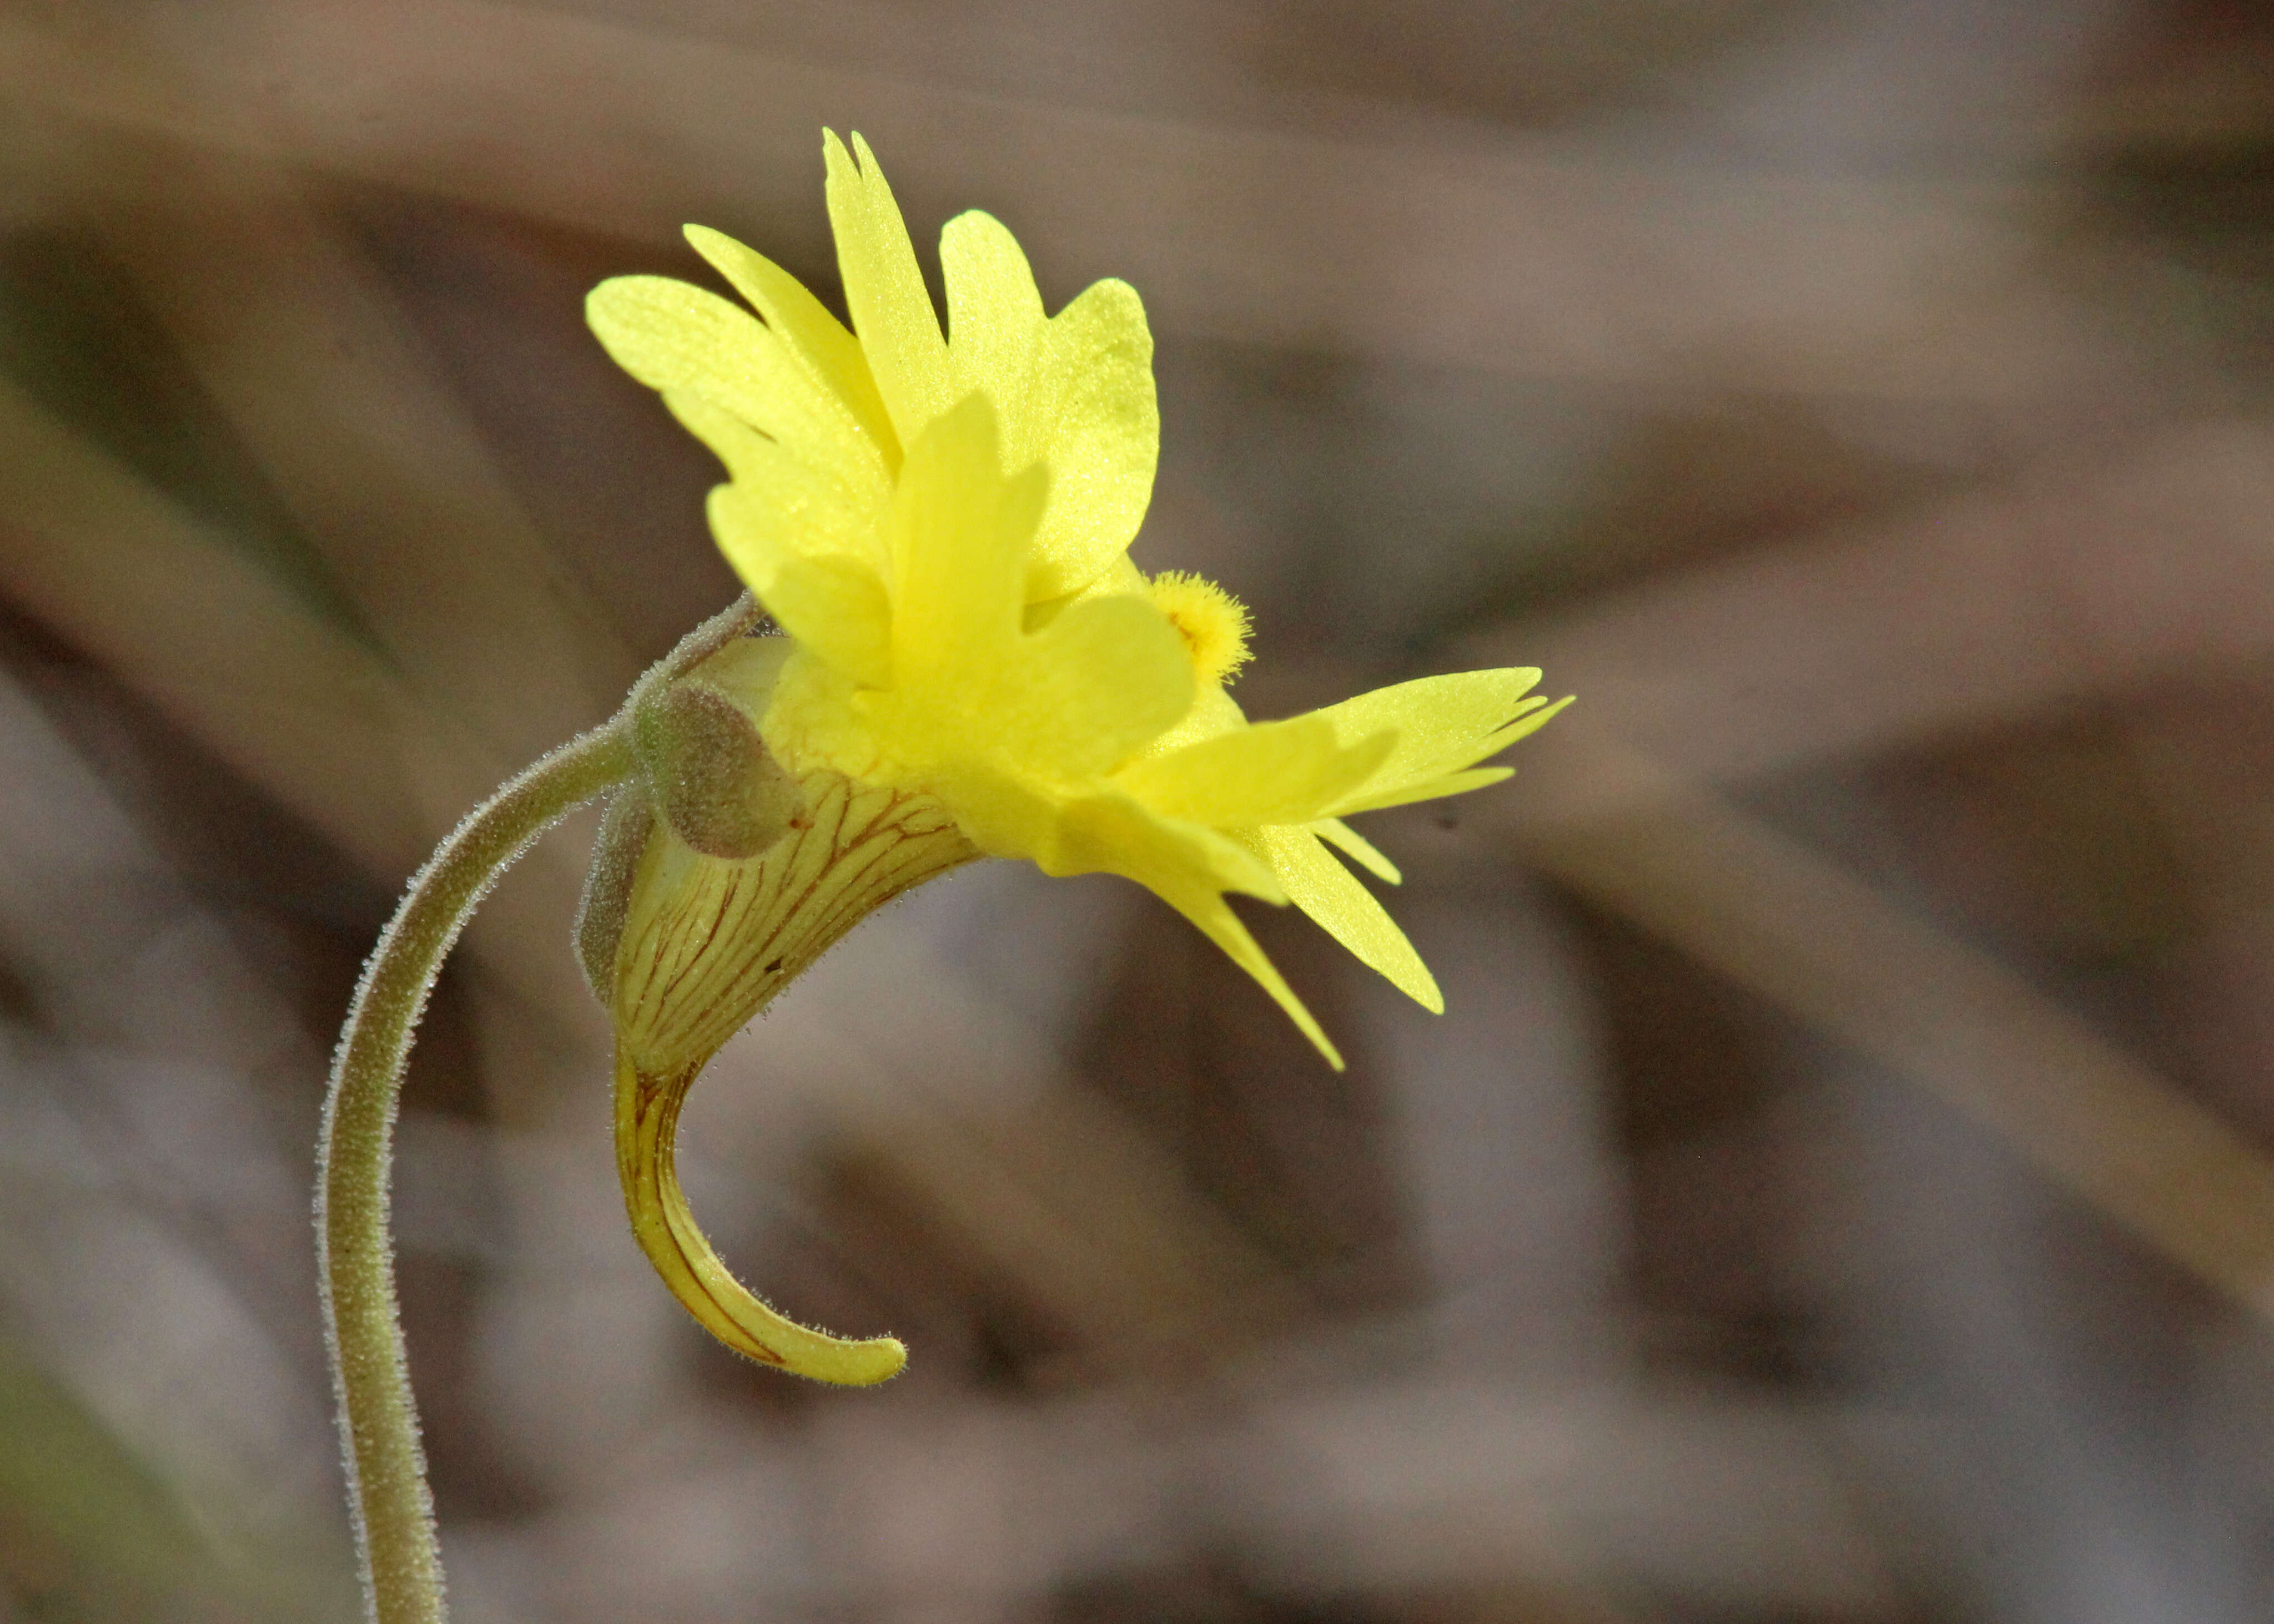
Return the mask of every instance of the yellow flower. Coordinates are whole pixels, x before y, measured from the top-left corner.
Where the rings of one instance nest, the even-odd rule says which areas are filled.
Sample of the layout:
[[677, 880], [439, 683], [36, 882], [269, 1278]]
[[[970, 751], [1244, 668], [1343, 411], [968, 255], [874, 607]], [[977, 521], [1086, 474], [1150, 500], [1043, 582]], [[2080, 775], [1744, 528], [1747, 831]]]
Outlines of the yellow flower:
[[[712, 1050], [805, 963], [882, 899], [974, 854], [1028, 859], [1052, 876], [1110, 871], [1143, 883], [1185, 915], [1260, 982], [1336, 1066], [1337, 1050], [1227, 904], [1229, 892], [1297, 905], [1365, 962], [1434, 1011], [1442, 999], [1408, 940], [1333, 850], [1391, 883], [1397, 869], [1341, 820], [1352, 814], [1482, 787], [1508, 771], [1477, 764], [1551, 717], [1530, 668], [1477, 672], [1413, 680], [1290, 720], [1251, 725], [1224, 688], [1246, 657], [1246, 613], [1218, 587], [1183, 574], [1143, 576], [1126, 555], [1148, 501], [1159, 442], [1149, 334], [1137, 294], [1118, 281], [1100, 282], [1049, 318], [1023, 253], [1002, 224], [975, 211], [950, 221], [940, 241], [948, 320], [944, 335], [896, 203], [865, 142], [825, 136], [827, 196], [852, 331], [771, 261], [718, 233], [689, 227], [689, 242], [757, 312], [674, 280], [623, 277], [595, 289], [587, 313], [607, 350], [717, 454], [730, 476], [710, 496], [709, 521], [724, 554], [787, 639], [737, 638], [688, 654], [669, 680], [699, 689], [694, 737], [737, 709], [770, 760], [786, 821], [767, 824], [764, 849], [707, 849], [704, 828], [754, 826], [750, 819], [674, 814], [673, 785], [744, 773], [651, 763], [644, 799], [619, 807], [620, 843], [587, 964], [620, 1034], [619, 1145], [636, 1229], [689, 1309], [745, 1352], [802, 1369], [811, 1362], [777, 1345], [782, 1321], [734, 1284], [694, 1230], [668, 1168], [676, 1101]], [[864, 1381], [897, 1368], [898, 1343], [861, 1365], [806, 1372]]]
[[937, 799], [982, 853], [1030, 859], [1054, 876], [1106, 869], [1140, 881], [1180, 910], [1261, 982], [1331, 1060], [1332, 1046], [1223, 900], [1230, 891], [1299, 905], [1364, 960], [1432, 1010], [1442, 1007], [1434, 982], [1401, 932], [1321, 840], [1389, 881], [1396, 870], [1338, 820], [1352, 813], [1473, 789], [1508, 775], [1475, 763], [1543, 723], [1555, 708], [1526, 695], [1536, 670], [1480, 672], [1406, 682], [1289, 722], [1248, 725], [1221, 685], [1244, 655], [1245, 613], [1217, 590], [1183, 575], [1145, 581], [1126, 558], [1148, 498], [1159, 440], [1148, 330], [1137, 295], [1120, 282], [1100, 282], [1049, 319], [1023, 254], [1005, 227], [976, 211], [950, 221], [940, 242], [949, 322], [944, 337], [896, 202], [864, 141], [825, 139], [829, 204], [855, 337], [790, 276], [741, 244], [696, 227], [689, 239], [765, 319], [683, 282], [621, 278], [594, 291], [590, 320], [609, 351], [716, 451], [732, 476], [711, 497], [712, 525], [729, 561], [795, 643], [762, 724], [766, 744], [794, 776], [822, 771]]

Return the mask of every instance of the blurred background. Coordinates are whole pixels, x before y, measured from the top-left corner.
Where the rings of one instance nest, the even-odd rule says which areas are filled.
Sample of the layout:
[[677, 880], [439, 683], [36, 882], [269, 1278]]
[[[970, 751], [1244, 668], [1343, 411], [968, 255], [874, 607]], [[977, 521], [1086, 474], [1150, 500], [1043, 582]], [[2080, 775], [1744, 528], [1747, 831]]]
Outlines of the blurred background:
[[1266, 944], [1353, 1059], [1337, 1077], [1210, 947], [1133, 886], [982, 866], [870, 921], [721, 1057], [689, 1106], [682, 1160], [698, 1213], [743, 1275], [798, 1318], [911, 1343], [911, 1372], [880, 1393], [824, 1391], [740, 1364], [683, 1319], [628, 1238], [611, 1169], [605, 1033], [566, 940], [591, 821], [554, 833], [493, 897], [443, 981], [407, 1092], [397, 1199], [408, 1327], [457, 1607], [464, 1621], [869, 1620], [930, 1624], [2225, 1624], [2274, 1616], [2274, 19], [2238, 0], [1321, 0], [923, 4], [917, 0], [5, 0], [0, 6], [0, 1619], [346, 1620], [355, 1606], [312, 1278], [307, 1192], [327, 1053], [359, 963], [416, 861], [495, 782], [613, 707], [633, 675], [734, 591], [702, 527], [709, 459], [587, 336], [583, 291], [622, 271], [706, 277], [678, 226], [728, 229], [837, 297], [820, 184], [823, 124], [871, 139], [926, 258], [950, 214], [988, 207], [1026, 244], [1052, 308], [1104, 274], [1142, 291], [1159, 341], [1163, 470], [1138, 561], [1216, 575], [1253, 605], [1261, 654], [1239, 697], [1268, 718], [1419, 673], [1522, 662], [1581, 703], [1517, 756], [1513, 785], [1371, 823], [1408, 880], [1391, 902], [1447, 988], [1442, 1019], [1411, 1008], [1302, 921], [1254, 910]]

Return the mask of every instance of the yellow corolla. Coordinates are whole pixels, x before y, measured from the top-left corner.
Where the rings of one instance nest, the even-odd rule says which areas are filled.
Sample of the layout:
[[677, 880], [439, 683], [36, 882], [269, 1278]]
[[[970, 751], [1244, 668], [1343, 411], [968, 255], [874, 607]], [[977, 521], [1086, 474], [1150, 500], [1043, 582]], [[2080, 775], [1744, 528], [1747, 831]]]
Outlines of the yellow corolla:
[[1140, 882], [1182, 913], [1262, 985], [1333, 1064], [1335, 1048], [1225, 902], [1231, 891], [1299, 906], [1361, 959], [1434, 1011], [1442, 1007], [1435, 984], [1403, 934], [1333, 851], [1394, 883], [1393, 867], [1341, 820], [1352, 814], [1478, 788], [1508, 774], [1477, 763], [1548, 719], [1530, 668], [1478, 672], [1412, 680], [1290, 720], [1250, 724], [1224, 688], [1246, 656], [1246, 613], [1216, 586], [1186, 575], [1142, 575], [1126, 556], [1148, 501], [1159, 443], [1149, 333], [1135, 292], [1102, 281], [1049, 318], [1018, 244], [992, 217], [968, 212], [944, 229], [945, 335], [893, 197], [865, 143], [826, 138], [827, 199], [853, 329], [762, 256], [717, 233], [690, 227], [689, 242], [757, 311], [666, 278], [619, 278], [591, 295], [590, 322], [609, 352], [719, 455], [730, 477], [710, 497], [710, 523], [726, 557], [787, 638], [729, 637], [689, 653], [681, 667], [687, 729], [735, 710], [754, 721], [774, 821], [719, 848], [670, 812], [680, 769], [651, 771], [644, 796], [618, 806], [619, 839], [585, 959], [619, 1031], [619, 1146], [636, 1229], [691, 1312], [744, 1352], [835, 1380], [873, 1380], [898, 1367], [898, 1343], [846, 1344], [787, 1325], [734, 1286], [688, 1219], [668, 1163], [678, 1101], [708, 1055], [814, 955], [883, 899], [976, 854], [1028, 859], [1053, 876], [1106, 870]]

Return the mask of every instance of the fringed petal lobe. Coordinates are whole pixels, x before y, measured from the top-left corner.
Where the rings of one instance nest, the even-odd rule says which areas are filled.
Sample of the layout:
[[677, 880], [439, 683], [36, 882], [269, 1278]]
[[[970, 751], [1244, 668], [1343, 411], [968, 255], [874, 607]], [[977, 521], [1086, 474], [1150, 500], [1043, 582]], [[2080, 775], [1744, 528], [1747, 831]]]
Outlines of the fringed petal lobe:
[[898, 468], [901, 447], [858, 340], [802, 284], [764, 257], [724, 234], [691, 224], [684, 229], [689, 243], [757, 310], [811, 380], [840, 402], [877, 445], [888, 467]]
[[697, 395], [784, 446], [879, 510], [887, 496], [889, 471], [876, 443], [842, 398], [819, 386], [772, 329], [721, 297], [685, 283], [658, 277], [622, 277], [603, 283], [588, 297], [588, 320], [614, 359], [637, 380], [667, 395]]
[[1352, 954], [1434, 1014], [1443, 1012], [1442, 994], [1407, 937], [1370, 892], [1326, 849], [1309, 828], [1272, 827], [1260, 831], [1261, 844], [1292, 902]]
[[1562, 705], [1525, 697], [1541, 674], [1534, 668], [1507, 668], [1423, 678], [1364, 694], [1315, 713], [1331, 722], [1339, 736], [1350, 741], [1389, 730], [1397, 733], [1397, 745], [1367, 781], [1336, 805], [1321, 808], [1321, 815], [1341, 816], [1457, 791], [1449, 788], [1422, 791], [1424, 786], [1444, 781], [1538, 728]]
[[912, 446], [925, 425], [953, 404], [953, 393], [937, 316], [919, 270], [912, 243], [892, 193], [865, 141], [855, 132], [850, 153], [832, 132], [825, 132], [826, 196], [848, 308], [876, 386], [903, 447]]
[[1340, 819], [1330, 818], [1319, 820], [1308, 825], [1314, 832], [1386, 883], [1397, 884], [1402, 883], [1402, 875], [1397, 867], [1375, 847]]
[[874, 568], [883, 562], [876, 508], [862, 493], [850, 490], [826, 468], [814, 463], [755, 430], [700, 395], [673, 390], [663, 397], [674, 416], [717, 454], [730, 475], [734, 500], [722, 509], [715, 500], [711, 510], [714, 520], [724, 515], [743, 521], [732, 533], [713, 531], [728, 561], [752, 586], [782, 558], [795, 555], [840, 555], [855, 558]]
[[1288, 896], [1264, 860], [1214, 830], [1163, 821], [1127, 797], [1103, 794], [1069, 805], [1059, 823], [1059, 848], [1035, 859], [1045, 871], [1058, 876], [1099, 871], [1118, 873], [1148, 887], [1195, 925], [1264, 988], [1331, 1064], [1342, 1070], [1340, 1053], [1225, 901], [1225, 890], [1241, 891], [1277, 904]]
[[885, 688], [892, 683], [891, 612], [883, 586], [872, 570], [847, 558], [821, 557], [787, 559], [757, 595], [789, 634], [832, 666], [868, 688]]

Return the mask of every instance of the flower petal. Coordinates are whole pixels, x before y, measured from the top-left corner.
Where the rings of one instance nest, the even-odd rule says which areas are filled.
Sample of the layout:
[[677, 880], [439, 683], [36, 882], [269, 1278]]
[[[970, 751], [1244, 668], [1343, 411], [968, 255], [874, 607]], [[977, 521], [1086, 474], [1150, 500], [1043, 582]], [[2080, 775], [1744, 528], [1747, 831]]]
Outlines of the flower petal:
[[1343, 1069], [1340, 1054], [1224, 898], [1225, 890], [1241, 890], [1277, 903], [1287, 897], [1266, 862], [1254, 852], [1213, 830], [1162, 820], [1126, 796], [1105, 793], [1068, 805], [1059, 820], [1058, 847], [1035, 858], [1045, 872], [1058, 876], [1096, 871], [1115, 872], [1145, 885], [1185, 916], [1262, 986], [1332, 1065]]
[[1496, 784], [1513, 776], [1513, 770], [1506, 767], [1483, 767], [1465, 770], [1389, 791], [1370, 792], [1356, 804], [1345, 804], [1340, 810], [1354, 813], [1375, 810], [1457, 795]]
[[749, 247], [723, 234], [697, 224], [683, 228], [688, 242], [762, 314], [768, 325], [817, 386], [839, 399], [880, 448], [888, 464], [897, 468], [901, 448], [858, 340], [796, 279]]
[[1171, 752], [1133, 763], [1116, 776], [1120, 787], [1160, 814], [1224, 828], [1310, 823], [1370, 779], [1394, 748], [1396, 735], [1389, 732], [1344, 744], [1332, 722], [1315, 713], [1285, 721], [1240, 726]]
[[1109, 279], [1088, 288], [1050, 321], [1035, 405], [1049, 428], [1045, 454], [1052, 471], [1053, 500], [1039, 538], [1028, 595], [1036, 601], [1081, 589], [1128, 547], [1140, 528], [1150, 499], [1158, 458], [1159, 417], [1152, 366], [1153, 345], [1141, 300], [1126, 283]]
[[1006, 480], [1001, 469], [996, 413], [987, 395], [975, 393], [931, 423], [911, 444], [895, 495], [892, 542], [895, 658], [910, 680], [935, 680], [943, 688], [953, 687], [951, 672], [967, 683], [1000, 667], [1010, 656], [1022, 612], [1023, 560], [1041, 510], [1046, 480], [1038, 469]]
[[870, 492], [880, 509], [890, 473], [879, 449], [845, 401], [819, 387], [776, 333], [748, 312], [713, 294], [679, 281], [651, 276], [627, 276], [604, 282], [587, 297], [587, 320], [612, 357], [638, 380], [663, 392], [695, 394], [794, 450], [801, 459], [825, 470], [849, 489]]
[[[1451, 782], [1450, 777], [1535, 730], [1562, 706], [1524, 695], [1539, 681], [1535, 668], [1504, 668], [1420, 679], [1370, 692], [1314, 713], [1329, 720], [1345, 741], [1394, 729], [1397, 744], [1367, 781], [1335, 805], [1320, 808], [1322, 815], [1341, 816], [1473, 787], [1487, 780]], [[1422, 787], [1442, 780], [1449, 786], [1439, 790]]]
[[1371, 893], [1328, 851], [1309, 828], [1269, 827], [1259, 831], [1261, 845], [1292, 901], [1359, 959], [1433, 1013], [1443, 1012], [1442, 994], [1409, 940]]
[[953, 404], [953, 395], [937, 316], [923, 282], [906, 226], [888, 184], [863, 139], [855, 132], [850, 154], [833, 132], [825, 132], [826, 196], [849, 312], [879, 394], [903, 447], [911, 447], [925, 425]]
[[846, 555], [878, 566], [884, 560], [883, 510], [868, 492], [847, 488], [831, 469], [808, 462], [782, 443], [764, 436], [701, 395], [674, 390], [665, 393], [664, 401], [674, 416], [718, 455], [733, 478], [734, 502], [723, 506], [715, 499], [711, 508], [714, 535], [729, 563], [755, 590], [779, 559], [797, 555]]
[[1334, 846], [1387, 884], [1402, 883], [1401, 872], [1388, 858], [1346, 823], [1338, 819], [1328, 818], [1311, 823], [1308, 827], [1322, 839]]
[[1021, 634], [1023, 567], [1047, 486], [1039, 468], [1005, 479], [998, 469], [994, 413], [985, 395], [974, 395], [935, 422], [915, 443], [903, 469], [896, 507], [893, 660], [900, 681], [922, 687], [931, 696], [925, 710], [942, 737], [900, 743], [930, 756], [955, 745], [988, 754], [1050, 782], [1074, 782], [1101, 774], [1176, 723], [1192, 705], [1193, 683], [1179, 637], [1163, 616], [1141, 598], [1105, 597], [1073, 605], [1030, 637]]
[[1053, 833], [1033, 861], [1055, 877], [1096, 871], [1118, 874], [1163, 894], [1196, 890], [1241, 891], [1278, 906], [1288, 900], [1283, 887], [1267, 861], [1240, 841], [1201, 825], [1163, 819], [1130, 798], [1110, 791], [1059, 801]]
[[1337, 1071], [1346, 1068], [1338, 1050], [1221, 895], [1201, 895], [1180, 898], [1163, 892], [1164, 898], [1261, 984]]
[[785, 560], [764, 587], [752, 587], [761, 601], [790, 635], [830, 665], [867, 688], [885, 688], [892, 680], [891, 611], [883, 585], [873, 572], [853, 560], [840, 557], [793, 557]]
[[1056, 598], [1081, 589], [1133, 538], [1148, 504], [1157, 459], [1158, 417], [1151, 370], [1152, 345], [1141, 304], [1126, 283], [1102, 281], [1048, 321], [1028, 262], [1011, 233], [991, 216], [974, 210], [950, 222], [942, 235], [941, 254], [949, 308], [949, 365], [957, 389], [986, 388], [1001, 412], [1005, 467], [1042, 460], [1050, 468], [1052, 486], [1027, 589], [1030, 601]]
[[994, 700], [1004, 728], [1020, 742], [1020, 754], [1056, 778], [1076, 781], [1106, 773], [1177, 723], [1192, 706], [1194, 684], [1180, 638], [1163, 616], [1142, 599], [1107, 597], [1073, 605], [1020, 646], [1015, 681]]
[[1010, 232], [992, 216], [972, 210], [950, 221], [941, 234], [940, 256], [947, 299], [949, 371], [958, 395], [983, 389], [999, 410], [1005, 466], [1017, 470], [1042, 459], [1048, 419], [1035, 409], [1034, 387], [1049, 325], [1028, 262]]

